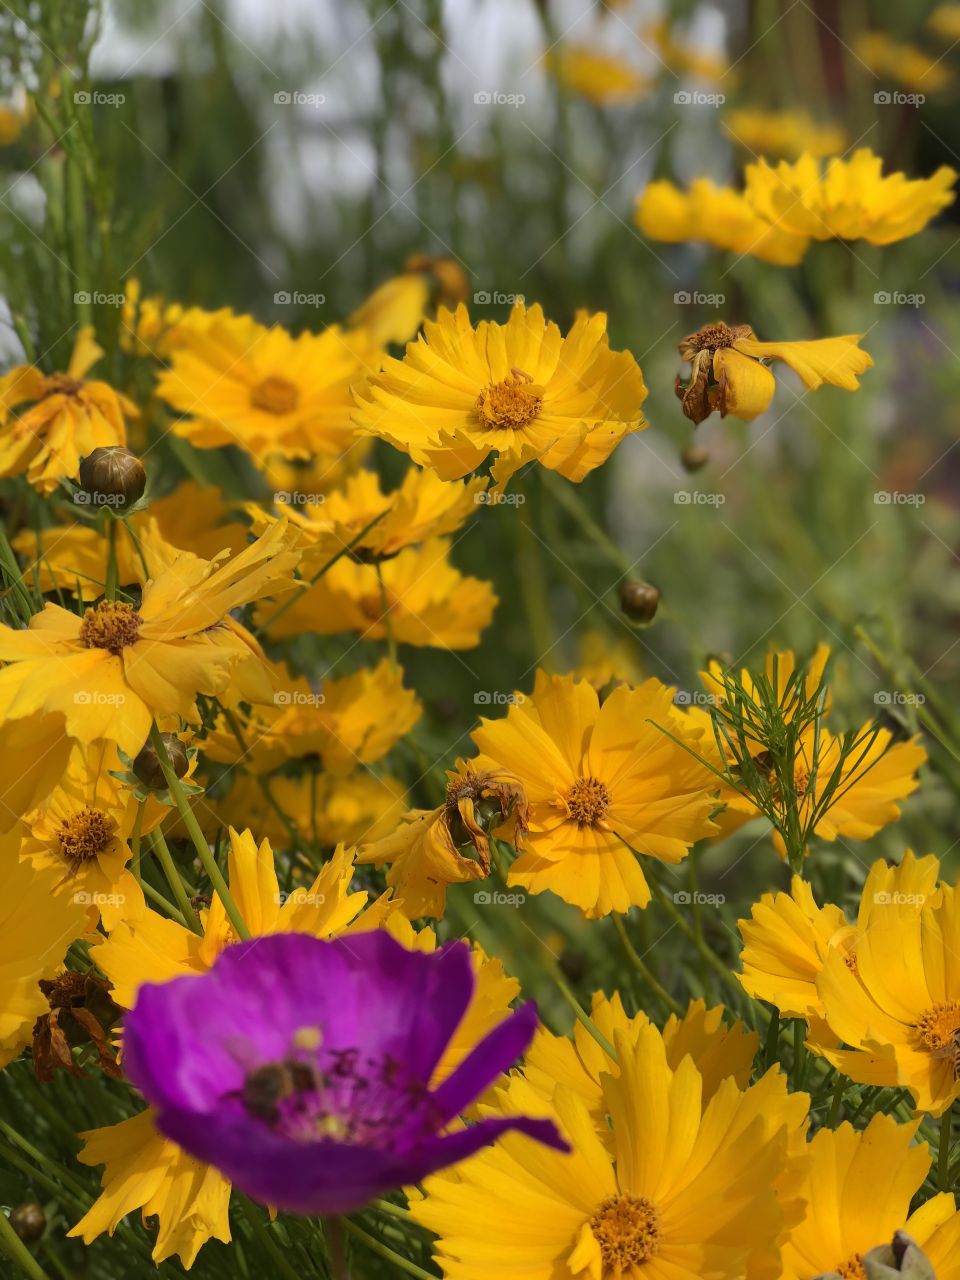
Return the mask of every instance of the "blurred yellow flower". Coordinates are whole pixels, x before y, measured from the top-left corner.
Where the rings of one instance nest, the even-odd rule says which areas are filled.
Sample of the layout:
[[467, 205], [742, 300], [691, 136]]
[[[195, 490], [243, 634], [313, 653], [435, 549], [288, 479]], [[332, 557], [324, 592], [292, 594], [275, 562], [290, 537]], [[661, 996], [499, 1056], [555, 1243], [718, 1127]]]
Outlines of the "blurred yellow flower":
[[954, 42], [960, 39], [960, 3], [941, 3], [929, 15], [926, 21], [926, 26], [932, 33], [946, 41]]
[[688, 76], [700, 80], [713, 81], [726, 80], [726, 88], [735, 85], [736, 79], [728, 61], [721, 54], [695, 47], [678, 34], [667, 18], [642, 27], [640, 34], [642, 40], [649, 41], [656, 51], [661, 62], [676, 76]]
[[841, 126], [819, 123], [804, 111], [784, 111], [776, 112], [750, 108], [727, 111], [721, 118], [721, 124], [734, 141], [755, 154], [796, 158], [806, 152], [815, 157], [834, 155], [844, 151], [846, 144], [846, 132]]
[[404, 344], [413, 338], [429, 312], [432, 294], [436, 292], [438, 305], [455, 306], [466, 298], [468, 286], [466, 277], [459, 263], [449, 258], [436, 258], [417, 253], [407, 260], [404, 273], [385, 281], [350, 315], [348, 323], [351, 327], [365, 329], [378, 345]]
[[774, 169], [763, 158], [745, 168], [746, 199], [759, 216], [786, 233], [823, 240], [834, 238], [861, 239], [882, 246], [919, 233], [938, 212], [953, 202], [956, 171], [944, 165], [928, 179], [909, 180], [903, 173], [882, 174], [883, 160], [868, 149], [859, 149], [849, 158], [831, 157], [822, 173], [816, 158], [805, 154], [792, 164], [782, 160]]
[[528, 309], [517, 301], [505, 326], [483, 320], [473, 329], [466, 307], [440, 311], [436, 321], [425, 323], [423, 335], [408, 346], [403, 360], [387, 359], [383, 371], [358, 389], [354, 420], [360, 432], [380, 436], [424, 466], [433, 467], [443, 480], [458, 479], [479, 468], [493, 451], [498, 455], [491, 472], [501, 485], [523, 464], [534, 459], [576, 482], [602, 463], [625, 436], [647, 426], [640, 409], [647, 393], [640, 369], [630, 352], [610, 352], [604, 315], [579, 314], [566, 338], [537, 305]]
[[600, 692], [612, 681], [620, 681], [635, 685], [641, 683], [644, 677], [637, 655], [637, 645], [625, 639], [611, 640], [609, 636], [598, 630], [591, 629], [578, 636], [577, 646], [579, 662], [573, 673], [578, 679], [586, 680]]
[[597, 106], [623, 105], [639, 101], [649, 95], [654, 86], [653, 80], [643, 74], [628, 61], [611, 53], [585, 45], [570, 44], [549, 50], [544, 59], [547, 68], [565, 88], [585, 98]]
[[950, 68], [942, 60], [942, 56], [935, 58], [913, 44], [894, 40], [881, 31], [865, 32], [853, 43], [854, 54], [878, 77], [885, 77], [906, 90], [923, 94], [933, 93], [945, 87], [953, 78]]

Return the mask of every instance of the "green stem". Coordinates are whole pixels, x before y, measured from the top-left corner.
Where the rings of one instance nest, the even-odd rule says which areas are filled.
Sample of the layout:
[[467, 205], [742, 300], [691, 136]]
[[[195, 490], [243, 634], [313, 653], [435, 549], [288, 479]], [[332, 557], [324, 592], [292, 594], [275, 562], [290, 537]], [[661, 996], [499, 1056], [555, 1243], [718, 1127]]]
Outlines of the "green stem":
[[568, 985], [559, 973], [555, 972], [553, 976], [556, 984], [564, 998], [570, 1005], [576, 1017], [614, 1063], [617, 1061], [617, 1055], [613, 1046], [596, 1025], [585, 1011]]
[[240, 1195], [238, 1200], [245, 1218], [258, 1242], [270, 1257], [275, 1269], [274, 1274], [287, 1280], [302, 1280], [301, 1274], [286, 1259], [273, 1237], [267, 1225], [262, 1221], [259, 1209], [244, 1196]]
[[696, 932], [684, 918], [682, 914], [657, 883], [650, 876], [650, 882], [654, 895], [682, 931], [696, 947], [703, 959], [711, 966], [731, 992], [735, 993], [738, 997], [742, 995], [742, 989], [730, 967], [721, 959], [704, 938], [698, 938]]
[[331, 1273], [333, 1280], [351, 1280], [350, 1271], [345, 1248], [344, 1228], [350, 1226], [346, 1219], [338, 1217], [328, 1217], [323, 1220], [324, 1232], [329, 1254]]
[[141, 861], [141, 836], [146, 800], [139, 800], [131, 837], [131, 871], [137, 881], [142, 884]]
[[831, 1104], [828, 1121], [828, 1127], [832, 1129], [836, 1128], [842, 1107], [843, 1097], [846, 1085], [846, 1078], [840, 1073], [835, 1087]]
[[952, 1121], [952, 1104], [944, 1113], [941, 1118], [939, 1132], [938, 1173], [938, 1188], [942, 1191], [949, 1190], [949, 1164]]
[[105, 598], [112, 601], [116, 598], [118, 582], [117, 541], [117, 519], [111, 515], [108, 515], [108, 556], [105, 589]]
[[[418, 1280], [436, 1280], [431, 1274], [403, 1257], [348, 1219], [344, 1218], [339, 1220], [342, 1224], [344, 1229], [372, 1252], [383, 1258], [406, 1274], [414, 1277]], [[348, 1273], [344, 1272], [344, 1280], [349, 1280]]]
[[613, 913], [613, 923], [629, 960], [643, 980], [667, 1008], [676, 1015], [682, 1016], [683, 1010], [682, 1005], [665, 989], [634, 948], [628, 936], [624, 922], [619, 914]]
[[205, 838], [200, 829], [187, 797], [173, 768], [159, 728], [155, 721], [151, 728], [150, 739], [156, 753], [169, 789], [175, 801], [185, 827], [193, 843], [201, 863], [215, 891], [221, 900], [227, 915], [238, 937], [242, 940], [248, 940], [251, 936]]
[[156, 855], [187, 927], [196, 934], [202, 935], [202, 928], [163, 834], [158, 828], [150, 836], [153, 851]]
[[49, 1280], [47, 1273], [43, 1270], [12, 1227], [5, 1212], [0, 1209], [0, 1246], [21, 1272], [32, 1280]]

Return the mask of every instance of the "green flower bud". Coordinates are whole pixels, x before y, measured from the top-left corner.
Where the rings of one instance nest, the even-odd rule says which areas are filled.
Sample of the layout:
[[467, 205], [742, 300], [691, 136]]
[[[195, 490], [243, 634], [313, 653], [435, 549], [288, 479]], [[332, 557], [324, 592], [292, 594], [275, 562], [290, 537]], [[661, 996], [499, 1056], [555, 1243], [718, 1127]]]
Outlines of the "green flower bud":
[[[161, 765], [160, 759], [152, 743], [148, 741], [136, 757], [132, 766], [134, 774], [144, 785], [152, 790], [163, 791], [168, 787]], [[175, 733], [163, 733], [161, 737], [177, 778], [184, 778], [189, 766], [189, 758], [184, 744]]]
[[133, 506], [142, 497], [146, 484], [146, 474], [143, 464], [137, 456], [122, 446], [97, 447], [81, 462], [79, 472], [80, 493], [94, 505], [108, 505], [120, 510]]
[[16, 1233], [24, 1242], [31, 1243], [39, 1239], [43, 1234], [46, 1227], [46, 1219], [44, 1211], [41, 1205], [34, 1201], [26, 1201], [12, 1209], [9, 1216], [10, 1223]]
[[633, 621], [644, 623], [650, 623], [656, 615], [661, 596], [660, 590], [648, 583], [636, 581], [627, 581], [620, 589], [620, 604], [622, 612]]

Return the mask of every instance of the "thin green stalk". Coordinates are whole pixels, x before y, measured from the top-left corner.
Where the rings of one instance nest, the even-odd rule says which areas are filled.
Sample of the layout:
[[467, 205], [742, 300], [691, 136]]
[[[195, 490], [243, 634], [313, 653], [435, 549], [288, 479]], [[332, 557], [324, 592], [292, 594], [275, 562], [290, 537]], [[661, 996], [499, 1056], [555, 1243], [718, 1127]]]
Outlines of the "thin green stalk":
[[555, 982], [562, 995], [571, 1007], [576, 1017], [609, 1057], [616, 1063], [617, 1055], [613, 1046], [596, 1025], [585, 1011], [568, 985], [559, 973], [555, 972], [553, 976]]
[[142, 884], [141, 861], [141, 836], [146, 800], [139, 800], [131, 837], [131, 871], [137, 881]]
[[[435, 1280], [435, 1277], [412, 1262], [404, 1258], [388, 1246], [369, 1234], [346, 1217], [339, 1220], [342, 1224], [344, 1229], [372, 1252], [383, 1258], [406, 1274], [414, 1277], [418, 1280]], [[349, 1280], [348, 1273], [343, 1272], [344, 1280]]]
[[683, 1007], [662, 985], [637, 952], [631, 943], [621, 916], [614, 912], [613, 922], [625, 952], [631, 963], [643, 980], [666, 1007], [675, 1014], [682, 1017]]
[[938, 1168], [938, 1190], [945, 1191], [949, 1189], [950, 1146], [952, 1123], [952, 1105], [944, 1113], [940, 1120], [939, 1135]]
[[728, 988], [738, 996], [742, 995], [742, 989], [730, 967], [724, 962], [703, 938], [698, 938], [695, 931], [684, 918], [682, 914], [657, 883], [651, 879], [650, 883], [655, 896], [674, 921], [697, 948], [699, 953], [721, 978]]
[[[257, 783], [265, 798], [286, 829], [293, 845], [314, 865], [314, 853], [301, 835], [293, 820], [289, 817], [275, 798], [268, 778], [262, 774], [257, 774]], [[228, 725], [237, 741], [243, 755], [247, 756], [248, 748], [242, 728], [234, 711], [223, 704], [219, 704]]]
[[0, 1246], [21, 1272], [32, 1280], [49, 1280], [48, 1276], [13, 1229], [5, 1212], [0, 1209]]
[[163, 834], [158, 828], [150, 836], [152, 848], [158, 860], [173, 894], [181, 914], [188, 928], [198, 935], [202, 935], [202, 928]]
[[105, 590], [105, 595], [108, 600], [112, 600], [116, 598], [118, 582], [117, 540], [117, 519], [109, 514], [108, 519], [108, 555]]
[[344, 1229], [348, 1224], [346, 1219], [339, 1217], [328, 1217], [323, 1220], [324, 1233], [327, 1244], [331, 1269], [333, 1280], [352, 1280], [345, 1247]]
[[239, 1195], [238, 1200], [244, 1217], [258, 1242], [270, 1257], [275, 1269], [275, 1275], [286, 1280], [302, 1280], [302, 1274], [290, 1264], [278, 1246], [266, 1224], [262, 1221], [259, 1209], [244, 1196]]

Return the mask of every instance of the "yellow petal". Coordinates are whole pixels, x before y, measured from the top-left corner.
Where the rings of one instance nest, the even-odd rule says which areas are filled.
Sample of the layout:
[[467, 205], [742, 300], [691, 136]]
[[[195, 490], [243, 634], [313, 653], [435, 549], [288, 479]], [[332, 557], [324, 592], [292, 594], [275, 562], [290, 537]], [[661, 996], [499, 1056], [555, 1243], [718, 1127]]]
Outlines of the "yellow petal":
[[811, 341], [787, 342], [759, 342], [755, 340], [743, 340], [735, 343], [735, 350], [757, 359], [766, 358], [783, 360], [797, 373], [809, 388], [817, 389], [825, 382], [852, 391], [859, 387], [858, 376], [874, 364], [872, 357], [857, 346], [862, 335], [852, 335]]
[[731, 348], [721, 348], [715, 353], [713, 366], [714, 376], [718, 384], [716, 395], [716, 405], [722, 416], [730, 414], [749, 422], [767, 410], [772, 400], [775, 389], [775, 378], [765, 366]]

